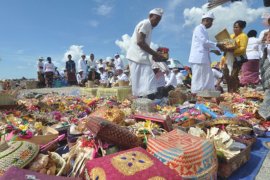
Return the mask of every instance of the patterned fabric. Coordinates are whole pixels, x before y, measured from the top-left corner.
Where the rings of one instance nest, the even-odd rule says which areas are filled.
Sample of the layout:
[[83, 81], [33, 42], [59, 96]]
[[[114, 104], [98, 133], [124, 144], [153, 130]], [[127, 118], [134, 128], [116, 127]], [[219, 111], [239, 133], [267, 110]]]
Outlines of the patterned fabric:
[[25, 166], [35, 158], [39, 151], [39, 149], [38, 145], [29, 142], [23, 141], [17, 141], [13, 142], [8, 145], [3, 149], [2, 148], [4, 144], [1, 144], [0, 161], [0, 170], [5, 171], [10, 167], [13, 166], [22, 168]]
[[260, 82], [259, 77], [259, 60], [257, 59], [255, 60], [250, 60], [243, 64], [241, 70], [242, 74], [241, 72], [240, 82], [242, 85], [246, 85], [257, 84]]
[[174, 130], [157, 138], [152, 138], [148, 140], [148, 144], [147, 151], [156, 157], [162, 162], [169, 167], [174, 170], [185, 179], [215, 179], [217, 172], [217, 160], [216, 155], [213, 144], [205, 140], [188, 134], [182, 131], [178, 130]]
[[35, 180], [80, 180], [80, 178], [71, 178], [59, 176], [53, 176], [47, 175], [24, 169], [21, 169], [16, 167], [12, 167], [8, 169], [8, 171], [1, 177], [0, 175], [0, 180]]
[[158, 160], [152, 156], [143, 149], [138, 147], [139, 148], [135, 148], [106, 156], [102, 158], [93, 159], [93, 160], [86, 162], [85, 179], [120, 180], [124, 179], [127, 180], [133, 180], [137, 179], [146, 180], [180, 180], [181, 178], [177, 173], [164, 165]]

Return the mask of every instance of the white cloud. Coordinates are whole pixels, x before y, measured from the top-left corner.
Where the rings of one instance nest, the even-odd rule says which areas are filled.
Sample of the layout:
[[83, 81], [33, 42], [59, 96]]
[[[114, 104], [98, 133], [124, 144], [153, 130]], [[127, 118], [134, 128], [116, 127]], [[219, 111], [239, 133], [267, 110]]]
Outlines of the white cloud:
[[131, 38], [128, 34], [124, 34], [123, 36], [122, 34], [122, 40], [116, 40], [115, 43], [121, 50], [121, 53], [127, 54], [126, 53], [129, 47], [130, 41], [131, 43]]
[[90, 26], [93, 27], [97, 27], [99, 24], [99, 22], [95, 20], [90, 20], [89, 23]]
[[97, 14], [104, 16], [105, 16], [111, 13], [112, 9], [112, 7], [108, 5], [103, 4], [99, 6], [96, 10], [97, 10]]
[[[226, 27], [231, 34], [232, 32], [233, 23], [238, 20], [243, 20], [247, 22], [247, 24], [254, 22], [258, 17], [259, 19], [265, 10], [265, 8], [263, 7], [254, 9], [248, 6], [248, 4], [245, 0], [241, 2], [237, 2], [231, 3], [227, 6], [219, 6], [211, 10], [214, 14], [215, 15], [215, 19], [213, 25], [209, 31], [210, 37], [213, 36], [220, 31]], [[189, 8], [184, 9], [184, 12], [183, 12], [185, 20], [183, 27], [191, 29], [190, 28], [190, 26], [194, 26], [199, 24], [201, 21], [201, 17], [203, 13], [207, 11], [207, 6], [206, 4], [201, 7], [202, 8], [195, 7], [188, 9]]]
[[68, 50], [64, 53], [64, 56], [62, 60], [65, 62], [67, 61], [67, 56], [70, 54], [72, 56], [72, 60], [74, 60], [76, 62], [80, 59], [82, 54], [84, 54], [83, 50], [83, 46], [81, 45], [71, 45]]
[[[131, 38], [128, 34], [124, 34], [122, 37], [122, 40], [116, 40], [115, 43], [121, 50], [122, 55], [123, 54], [127, 54], [126, 53], [129, 47], [131, 42]], [[156, 49], [160, 46], [159, 45], [152, 42], [151, 42], [150, 46], [152, 49]]]

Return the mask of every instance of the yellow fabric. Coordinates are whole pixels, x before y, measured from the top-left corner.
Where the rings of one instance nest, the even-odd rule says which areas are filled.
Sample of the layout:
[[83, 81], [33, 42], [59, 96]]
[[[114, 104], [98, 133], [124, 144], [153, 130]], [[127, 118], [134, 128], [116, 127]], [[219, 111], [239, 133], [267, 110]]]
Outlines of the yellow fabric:
[[[246, 54], [246, 50], [248, 42], [248, 36], [244, 33], [242, 31], [242, 33], [235, 37], [235, 34], [232, 34], [230, 35], [232, 39], [234, 39], [236, 42], [237, 47], [234, 51], [234, 55], [235, 57], [238, 56]], [[221, 59], [220, 68], [223, 68], [226, 63], [226, 58], [223, 56]]]
[[234, 51], [234, 56], [238, 56], [243, 55], [246, 53], [246, 50], [248, 42], [248, 36], [244, 33], [242, 31], [242, 33], [235, 37], [235, 34], [232, 34], [230, 35], [232, 39], [234, 39], [236, 42], [237, 47]]
[[130, 151], [116, 156], [111, 159], [111, 163], [115, 169], [116, 169], [121, 173], [126, 176], [130, 176], [135, 174], [136, 173], [147, 169], [154, 165], [153, 161], [145, 154], [141, 152], [137, 151]]
[[131, 87], [117, 87], [113, 88], [98, 88], [97, 92], [97, 96], [100, 97], [109, 97], [113, 96], [117, 97], [117, 100], [121, 100], [119, 101], [126, 99], [129, 95], [133, 94], [132, 93]]

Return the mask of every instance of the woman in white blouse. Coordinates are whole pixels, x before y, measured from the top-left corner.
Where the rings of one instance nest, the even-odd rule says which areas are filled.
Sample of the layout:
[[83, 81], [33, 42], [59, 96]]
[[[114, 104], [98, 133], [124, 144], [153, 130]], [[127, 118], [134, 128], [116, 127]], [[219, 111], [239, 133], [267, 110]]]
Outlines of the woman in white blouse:
[[261, 41], [257, 38], [256, 39], [257, 33], [258, 32], [254, 30], [250, 30], [247, 35], [249, 36], [247, 48], [246, 51], [246, 53], [248, 61], [243, 64], [241, 70], [241, 74], [240, 81], [241, 85], [245, 85], [243, 86], [250, 85], [255, 85], [259, 83], [260, 82], [259, 75], [259, 65], [260, 53], [260, 49], [259, 49]]

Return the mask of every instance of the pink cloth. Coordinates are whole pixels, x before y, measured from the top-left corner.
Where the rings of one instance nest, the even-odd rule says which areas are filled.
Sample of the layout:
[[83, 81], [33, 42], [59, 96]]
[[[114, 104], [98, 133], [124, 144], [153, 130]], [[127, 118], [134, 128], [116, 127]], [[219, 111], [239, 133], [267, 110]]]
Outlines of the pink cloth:
[[260, 82], [259, 77], [259, 60], [248, 60], [247, 62], [242, 65], [241, 72], [240, 83], [243, 85], [258, 84]]

